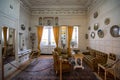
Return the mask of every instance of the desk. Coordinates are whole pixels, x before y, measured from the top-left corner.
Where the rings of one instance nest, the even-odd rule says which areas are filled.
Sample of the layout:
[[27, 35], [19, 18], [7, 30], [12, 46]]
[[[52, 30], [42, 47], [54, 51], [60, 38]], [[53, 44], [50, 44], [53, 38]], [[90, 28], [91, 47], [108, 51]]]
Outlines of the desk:
[[[73, 56], [75, 59], [75, 64], [74, 69], [79, 68], [85, 69], [84, 68], [82, 64], [84, 55], [80, 52], [76, 54], [73, 54]], [[81, 63], [80, 66], [77, 62], [77, 59], [80, 58]]]
[[81, 51], [78, 49], [74, 49], [76, 50], [73, 50], [76, 54]]

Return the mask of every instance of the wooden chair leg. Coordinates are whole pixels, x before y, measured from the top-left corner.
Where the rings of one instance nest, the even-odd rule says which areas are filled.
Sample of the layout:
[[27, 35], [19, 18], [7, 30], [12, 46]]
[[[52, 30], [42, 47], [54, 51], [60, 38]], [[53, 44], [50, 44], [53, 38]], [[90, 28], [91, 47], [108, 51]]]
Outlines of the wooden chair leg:
[[106, 80], [106, 75], [107, 77], [106, 73], [107, 74], [105, 69], [104, 76], [104, 80]]
[[99, 74], [99, 69], [100, 69], [98, 65], [98, 76]]

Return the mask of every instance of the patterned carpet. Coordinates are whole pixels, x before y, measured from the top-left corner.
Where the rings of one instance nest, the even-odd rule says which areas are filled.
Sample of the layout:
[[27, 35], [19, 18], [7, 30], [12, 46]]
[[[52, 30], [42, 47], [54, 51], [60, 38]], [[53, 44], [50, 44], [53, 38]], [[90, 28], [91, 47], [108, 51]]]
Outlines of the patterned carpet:
[[[38, 59], [38, 61], [34, 61], [24, 70], [20, 73], [16, 75], [16, 76], [11, 79], [13, 80], [59, 80], [59, 75], [56, 75], [56, 74], [53, 67], [53, 59]], [[84, 62], [83, 64], [85, 68], [84, 70], [80, 69], [73, 70], [73, 69], [68, 73], [63, 73], [63, 80], [99, 80], [90, 69]]]

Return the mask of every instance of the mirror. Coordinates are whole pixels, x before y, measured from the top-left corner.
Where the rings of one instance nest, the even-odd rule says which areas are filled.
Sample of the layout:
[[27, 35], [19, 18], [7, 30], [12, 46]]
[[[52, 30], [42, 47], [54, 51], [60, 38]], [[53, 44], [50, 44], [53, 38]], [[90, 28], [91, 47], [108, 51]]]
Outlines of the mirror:
[[2, 48], [2, 54], [3, 56], [2, 55], [3, 61], [4, 65], [5, 64], [14, 60], [15, 60], [15, 29], [6, 27], [3, 27], [2, 30], [2, 43], [3, 41]]
[[120, 37], [120, 26], [116, 25], [113, 25], [110, 30], [111, 35], [114, 37]]

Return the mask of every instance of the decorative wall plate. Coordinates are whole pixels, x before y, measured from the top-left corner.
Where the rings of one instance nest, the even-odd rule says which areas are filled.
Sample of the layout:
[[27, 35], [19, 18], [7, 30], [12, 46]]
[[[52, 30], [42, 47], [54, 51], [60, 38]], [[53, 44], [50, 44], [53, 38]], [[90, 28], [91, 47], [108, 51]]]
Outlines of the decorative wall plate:
[[21, 29], [24, 30], [25, 30], [25, 25], [23, 24], [21, 24]]
[[100, 38], [103, 38], [104, 37], [104, 33], [100, 28], [97, 33]]
[[96, 18], [98, 17], [98, 12], [97, 11], [93, 14], [94, 18]]
[[95, 33], [93, 32], [91, 32], [91, 36], [94, 40], [95, 37]]
[[117, 25], [113, 25], [110, 30], [111, 36], [116, 37], [120, 37], [120, 26]]
[[104, 22], [106, 26], [107, 25], [110, 23], [110, 19], [108, 18], [106, 18]]
[[88, 39], [88, 34], [85, 34], [85, 39]]
[[89, 31], [91, 28], [91, 26], [89, 26], [88, 29]]
[[95, 24], [94, 25], [94, 30], [98, 30], [99, 26], [99, 24], [97, 23]]

